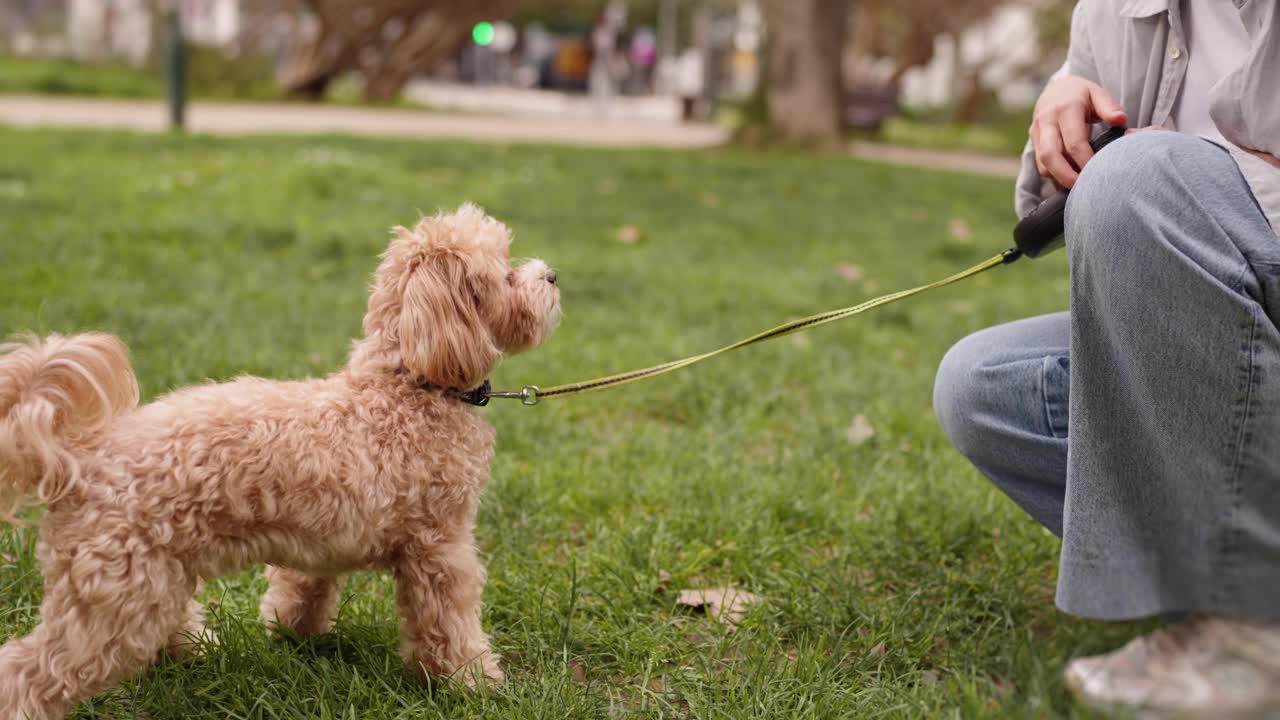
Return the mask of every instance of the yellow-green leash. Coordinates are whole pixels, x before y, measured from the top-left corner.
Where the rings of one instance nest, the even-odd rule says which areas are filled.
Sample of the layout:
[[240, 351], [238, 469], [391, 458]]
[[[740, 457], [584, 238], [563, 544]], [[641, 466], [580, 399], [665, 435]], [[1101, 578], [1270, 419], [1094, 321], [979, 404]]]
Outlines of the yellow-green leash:
[[581, 382], [559, 385], [543, 389], [533, 385], [524, 386], [520, 391], [490, 391], [487, 381], [477, 394], [486, 401], [490, 398], [519, 399], [525, 405], [532, 406], [545, 399], [589, 392], [623, 385], [654, 377], [702, 362], [725, 353], [860, 314], [879, 307], [964, 280], [1001, 265], [1010, 263], [1023, 255], [1017, 248], [1011, 248], [979, 264], [943, 279], [921, 286], [884, 295], [851, 307], [830, 311], [788, 322], [716, 350], [646, 368]]

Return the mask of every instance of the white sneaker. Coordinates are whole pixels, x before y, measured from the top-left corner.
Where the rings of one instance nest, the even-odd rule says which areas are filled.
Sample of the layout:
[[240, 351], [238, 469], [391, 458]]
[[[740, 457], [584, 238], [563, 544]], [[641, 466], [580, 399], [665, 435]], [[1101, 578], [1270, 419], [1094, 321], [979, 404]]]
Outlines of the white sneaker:
[[1238, 720], [1280, 720], [1280, 623], [1262, 623], [1211, 617], [1196, 617], [1136, 639], [1111, 654], [1071, 661], [1065, 672], [1065, 682], [1077, 699], [1098, 710], [1124, 712], [1143, 718]]

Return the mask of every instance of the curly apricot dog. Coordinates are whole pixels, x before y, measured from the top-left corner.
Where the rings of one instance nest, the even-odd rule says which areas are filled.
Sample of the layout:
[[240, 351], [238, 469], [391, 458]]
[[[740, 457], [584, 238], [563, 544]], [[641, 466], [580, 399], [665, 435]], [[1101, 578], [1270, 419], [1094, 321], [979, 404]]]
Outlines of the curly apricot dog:
[[0, 356], [0, 511], [10, 518], [24, 504], [47, 504], [37, 551], [45, 581], [40, 623], [30, 634], [0, 647], [0, 718], [61, 718], [73, 704], [144, 668], [164, 650], [179, 654], [203, 631], [201, 606], [192, 599], [199, 580], [239, 571], [253, 563], [270, 563], [261, 616], [306, 636], [324, 633], [333, 625], [343, 573], [366, 568], [391, 568], [396, 580], [405, 660], [423, 673], [455, 677], [472, 686], [504, 678], [479, 621], [485, 573], [473, 539], [477, 507], [493, 455], [494, 431], [459, 396], [482, 383], [503, 354], [538, 346], [553, 330], [560, 312], [555, 276], [540, 260], [511, 269], [508, 228], [470, 205], [453, 214], [425, 218], [412, 229], [398, 228], [375, 274], [361, 338], [355, 342], [347, 367], [324, 379], [284, 382], [248, 377], [178, 390], [142, 407], [125, 346], [109, 334], [55, 336], [4, 347]]

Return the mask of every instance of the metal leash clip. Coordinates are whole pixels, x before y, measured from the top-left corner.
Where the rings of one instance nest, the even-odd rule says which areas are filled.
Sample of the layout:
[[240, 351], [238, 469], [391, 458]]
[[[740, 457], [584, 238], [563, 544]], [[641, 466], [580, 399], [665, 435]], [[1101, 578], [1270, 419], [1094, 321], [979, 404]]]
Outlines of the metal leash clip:
[[485, 391], [486, 398], [517, 399], [521, 400], [522, 404], [526, 406], [533, 406], [539, 404], [539, 388], [534, 385], [526, 385], [519, 391]]

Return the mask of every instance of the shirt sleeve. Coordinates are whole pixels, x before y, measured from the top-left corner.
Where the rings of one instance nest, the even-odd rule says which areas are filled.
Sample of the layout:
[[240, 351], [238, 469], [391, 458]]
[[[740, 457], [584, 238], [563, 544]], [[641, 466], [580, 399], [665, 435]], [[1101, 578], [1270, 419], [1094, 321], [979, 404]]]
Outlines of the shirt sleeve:
[[1252, 2], [1242, 13], [1242, 18], [1250, 32], [1251, 46], [1245, 62], [1237, 69], [1226, 76], [1211, 92], [1210, 114], [1219, 130], [1226, 139], [1239, 147], [1280, 156], [1280, 94], [1276, 90], [1276, 69], [1280, 67], [1280, 13], [1275, 3]]
[[[1085, 15], [1085, 6], [1091, 0], [1081, 0], [1073, 11], [1067, 61], [1051, 77], [1049, 82], [1068, 75], [1081, 77], [1096, 83], [1100, 82], [1093, 55], [1092, 45], [1088, 36]], [[1019, 218], [1025, 217], [1046, 198], [1058, 189], [1052, 180], [1039, 176], [1034, 155], [1034, 148], [1029, 138], [1023, 149], [1019, 174], [1015, 184], [1015, 212]]]

